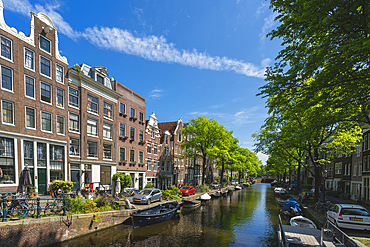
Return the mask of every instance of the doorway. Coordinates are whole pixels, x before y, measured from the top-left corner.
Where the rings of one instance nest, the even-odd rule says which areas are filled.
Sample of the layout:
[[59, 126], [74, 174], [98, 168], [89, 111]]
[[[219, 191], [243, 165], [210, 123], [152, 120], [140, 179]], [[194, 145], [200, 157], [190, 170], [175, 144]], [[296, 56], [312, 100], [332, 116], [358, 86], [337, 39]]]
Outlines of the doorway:
[[47, 190], [46, 175], [46, 169], [39, 168], [37, 169], [38, 179], [38, 194], [45, 194]]

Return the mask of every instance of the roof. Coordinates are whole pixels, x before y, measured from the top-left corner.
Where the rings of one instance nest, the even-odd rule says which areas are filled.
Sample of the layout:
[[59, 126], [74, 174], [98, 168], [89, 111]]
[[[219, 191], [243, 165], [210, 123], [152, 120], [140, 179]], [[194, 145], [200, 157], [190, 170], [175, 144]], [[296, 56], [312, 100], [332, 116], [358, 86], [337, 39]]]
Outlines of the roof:
[[163, 133], [166, 129], [167, 130], [172, 133], [175, 131], [177, 125], [177, 121], [173, 121], [175, 122], [170, 122], [158, 123], [159, 130], [160, 128]]

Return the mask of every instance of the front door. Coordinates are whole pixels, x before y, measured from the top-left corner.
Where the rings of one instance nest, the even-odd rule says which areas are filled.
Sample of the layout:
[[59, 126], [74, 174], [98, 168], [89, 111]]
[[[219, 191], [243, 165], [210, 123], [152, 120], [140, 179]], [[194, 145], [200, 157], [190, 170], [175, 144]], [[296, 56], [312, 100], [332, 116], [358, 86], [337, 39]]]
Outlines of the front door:
[[139, 190], [142, 190], [143, 188], [143, 178], [141, 175], [139, 178]]
[[46, 169], [39, 168], [37, 169], [38, 177], [38, 194], [45, 194], [46, 192], [47, 187], [46, 180]]
[[77, 191], [75, 190], [80, 189], [80, 172], [77, 170], [71, 170], [71, 180], [73, 183], [72, 191]]

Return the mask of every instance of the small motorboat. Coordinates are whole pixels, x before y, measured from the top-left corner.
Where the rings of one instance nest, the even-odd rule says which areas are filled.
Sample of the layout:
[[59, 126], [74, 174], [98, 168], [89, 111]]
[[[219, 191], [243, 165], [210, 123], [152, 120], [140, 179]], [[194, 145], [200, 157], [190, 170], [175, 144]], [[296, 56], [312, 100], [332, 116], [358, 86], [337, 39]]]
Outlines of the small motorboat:
[[200, 201], [184, 200], [183, 198], [181, 206], [184, 208], [195, 208], [201, 205], [201, 202]]
[[277, 197], [276, 199], [278, 203], [280, 206], [284, 206], [284, 204], [286, 200], [287, 199], [282, 199]]
[[280, 211], [285, 215], [289, 217], [292, 217], [297, 216], [302, 214], [302, 210], [301, 210], [300, 206], [297, 201], [296, 201], [292, 198], [288, 198], [290, 199], [286, 200], [283, 207]]
[[230, 193], [234, 191], [236, 189], [234, 188], [228, 187], [227, 189], [227, 193]]
[[246, 182], [248, 183], [244, 183], [243, 186], [245, 187], [249, 187], [250, 185], [250, 183]]
[[211, 198], [211, 196], [207, 193], [204, 194], [197, 198], [197, 200], [201, 201], [203, 203], [209, 202]]
[[276, 195], [283, 196], [287, 194], [286, 190], [285, 189], [281, 187], [278, 187], [274, 189], [274, 191]]
[[221, 193], [218, 191], [216, 192], [211, 194], [211, 197], [214, 198], [220, 198], [221, 197]]
[[235, 185], [235, 190], [242, 190], [242, 187], [237, 185], [236, 187]]
[[228, 190], [221, 190], [220, 192], [221, 196], [227, 196], [228, 192]]
[[317, 228], [314, 222], [307, 218], [302, 216], [295, 216], [290, 219], [290, 225], [293, 226], [304, 227], [306, 228], [317, 229]]
[[132, 225], [133, 223], [134, 228], [145, 226], [162, 222], [171, 218], [176, 214], [178, 209], [180, 208], [180, 204], [176, 201], [173, 201], [165, 203], [159, 204], [155, 206], [136, 211], [131, 213]]

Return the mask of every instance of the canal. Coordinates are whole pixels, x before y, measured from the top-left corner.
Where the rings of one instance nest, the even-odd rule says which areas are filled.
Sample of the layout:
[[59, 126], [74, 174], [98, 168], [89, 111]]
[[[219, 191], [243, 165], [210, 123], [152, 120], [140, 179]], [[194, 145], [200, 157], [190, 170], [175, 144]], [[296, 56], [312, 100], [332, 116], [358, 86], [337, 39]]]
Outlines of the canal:
[[187, 246], [256, 246], [277, 247], [277, 239], [276, 226], [278, 222], [279, 209], [275, 198], [274, 193], [269, 184], [258, 183], [251, 186], [240, 191], [235, 191], [226, 197], [217, 199], [213, 199], [207, 204], [189, 211], [182, 211], [181, 214], [165, 222], [147, 227], [134, 229], [129, 224], [124, 224], [90, 234], [64, 242], [53, 246], [65, 247], [70, 246]]

